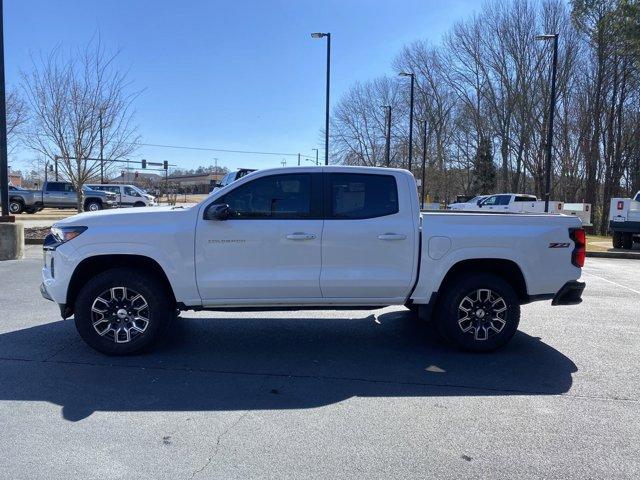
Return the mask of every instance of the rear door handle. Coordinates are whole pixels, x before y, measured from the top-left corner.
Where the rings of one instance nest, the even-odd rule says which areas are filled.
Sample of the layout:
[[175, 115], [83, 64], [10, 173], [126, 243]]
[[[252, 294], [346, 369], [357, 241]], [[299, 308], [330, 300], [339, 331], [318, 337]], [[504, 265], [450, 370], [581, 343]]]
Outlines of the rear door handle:
[[379, 234], [377, 238], [381, 240], [389, 241], [400, 240], [404, 240], [408, 237], [407, 236], [403, 234], [390, 233], [387, 233], [383, 234]]
[[300, 232], [296, 232], [291, 234], [286, 235], [286, 239], [293, 240], [311, 240], [316, 238], [316, 235], [314, 234]]

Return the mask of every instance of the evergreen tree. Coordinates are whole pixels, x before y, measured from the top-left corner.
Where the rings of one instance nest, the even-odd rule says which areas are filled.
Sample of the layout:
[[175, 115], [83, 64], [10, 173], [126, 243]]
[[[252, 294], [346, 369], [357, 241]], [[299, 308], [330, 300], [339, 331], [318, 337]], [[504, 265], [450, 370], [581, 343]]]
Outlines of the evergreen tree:
[[488, 139], [483, 137], [479, 143], [477, 153], [474, 159], [473, 166], [471, 187], [472, 193], [476, 195], [489, 194], [493, 193], [496, 187], [496, 168], [494, 164], [491, 144]]

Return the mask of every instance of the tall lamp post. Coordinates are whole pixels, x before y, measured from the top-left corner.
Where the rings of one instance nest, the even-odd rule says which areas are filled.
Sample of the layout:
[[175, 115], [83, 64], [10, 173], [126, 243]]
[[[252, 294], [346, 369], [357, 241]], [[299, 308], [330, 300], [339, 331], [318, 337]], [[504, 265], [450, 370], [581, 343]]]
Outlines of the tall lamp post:
[[310, 34], [312, 38], [317, 39], [327, 37], [327, 48], [326, 71], [326, 84], [325, 127], [325, 165], [329, 165], [329, 116], [330, 94], [330, 62], [331, 40], [331, 33], [323, 33], [318, 32]]
[[6, 100], [5, 95], [4, 49], [3, 14], [3, 1], [0, 0], [0, 193], [1, 213], [1, 217], [8, 219], [9, 215], [8, 163], [7, 148]]
[[422, 151], [423, 149], [422, 156], [422, 162], [421, 183], [421, 209], [424, 209], [425, 185], [426, 158], [427, 136], [427, 122], [428, 121], [424, 120], [424, 127], [423, 140]]
[[411, 171], [412, 165], [412, 157], [413, 143], [412, 139], [413, 121], [414, 99], [414, 92], [415, 74], [412, 72], [402, 72], [398, 74], [401, 76], [407, 76], [411, 78], [410, 89], [410, 104], [409, 127], [409, 149], [408, 170]]
[[391, 105], [385, 105], [381, 107], [386, 110], [386, 132], [385, 155], [385, 163], [386, 167], [390, 167], [390, 155], [391, 133]]
[[549, 105], [546, 150], [546, 162], [545, 166], [546, 170], [545, 189], [545, 212], [549, 212], [549, 206], [551, 183], [552, 153], [553, 130], [556, 98], [556, 76], [557, 66], [558, 44], [558, 33], [553, 34], [547, 34], [535, 36], [536, 40], [552, 40], [553, 46], [553, 53], [551, 69], [551, 92]]
[[315, 160], [315, 164], [318, 165], [319, 165], [319, 159], [318, 157], [319, 153], [319, 149], [315, 148], [311, 149], [314, 151], [315, 151], [316, 155]]

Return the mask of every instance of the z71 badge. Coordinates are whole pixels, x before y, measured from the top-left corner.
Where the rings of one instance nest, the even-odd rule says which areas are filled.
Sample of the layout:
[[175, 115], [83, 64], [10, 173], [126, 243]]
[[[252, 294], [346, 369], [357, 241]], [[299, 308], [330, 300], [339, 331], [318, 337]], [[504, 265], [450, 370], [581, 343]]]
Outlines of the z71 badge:
[[549, 244], [549, 248], [566, 248], [570, 247], [570, 243], [566, 242], [553, 242]]

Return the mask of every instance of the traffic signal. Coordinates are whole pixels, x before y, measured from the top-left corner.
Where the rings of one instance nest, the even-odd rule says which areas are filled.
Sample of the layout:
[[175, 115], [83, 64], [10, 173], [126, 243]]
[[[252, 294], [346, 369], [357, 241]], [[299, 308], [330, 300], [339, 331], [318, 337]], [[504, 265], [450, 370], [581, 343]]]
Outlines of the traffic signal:
[[142, 159], [141, 162], [142, 165], [142, 169], [146, 169], [147, 167], [147, 161], [146, 159]]
[[168, 170], [168, 161], [164, 160], [166, 161], [163, 161], [163, 166], [164, 170]]

